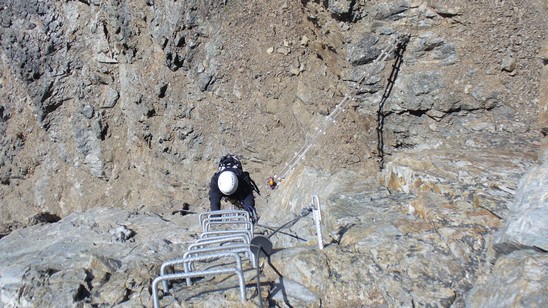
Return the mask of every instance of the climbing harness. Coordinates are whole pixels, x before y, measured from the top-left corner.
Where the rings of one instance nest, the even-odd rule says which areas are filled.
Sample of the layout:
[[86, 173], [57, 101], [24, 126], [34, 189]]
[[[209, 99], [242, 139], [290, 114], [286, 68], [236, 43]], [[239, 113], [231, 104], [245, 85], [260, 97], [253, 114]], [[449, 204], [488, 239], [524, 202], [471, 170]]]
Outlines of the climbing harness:
[[[300, 162], [304, 160], [306, 154], [316, 143], [321, 136], [325, 134], [327, 129], [336, 122], [336, 118], [344, 111], [350, 101], [355, 100], [355, 98], [360, 92], [362, 84], [370, 78], [375, 70], [376, 69], [372, 69], [365, 72], [365, 73], [356, 84], [356, 90], [350, 94], [346, 94], [342, 100], [336, 105], [334, 110], [327, 116], [323, 120], [315, 129], [308, 140], [304, 144], [299, 151], [295, 152], [294, 156], [290, 161], [286, 163], [284, 168], [279, 173], [272, 176], [267, 179], [267, 185], [272, 189], [278, 188], [282, 181], [287, 178]], [[387, 48], [382, 50], [378, 57], [372, 62], [370, 67], [376, 68], [390, 56], [400, 46], [407, 43], [409, 39], [409, 34], [402, 34], [404, 35], [399, 35], [392, 41], [390, 43]]]

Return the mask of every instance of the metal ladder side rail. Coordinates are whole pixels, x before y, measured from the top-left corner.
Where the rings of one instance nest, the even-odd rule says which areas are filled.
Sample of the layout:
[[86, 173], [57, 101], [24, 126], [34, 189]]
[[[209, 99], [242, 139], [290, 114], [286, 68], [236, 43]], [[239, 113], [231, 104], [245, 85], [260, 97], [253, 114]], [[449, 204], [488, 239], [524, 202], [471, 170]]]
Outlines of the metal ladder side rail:
[[[221, 246], [205, 248], [195, 249], [186, 252], [181, 260], [191, 257], [199, 256], [204, 254], [206, 255], [214, 253], [227, 252], [232, 252], [236, 253], [241, 254], [247, 258], [250, 262], [253, 268], [257, 268], [258, 264], [257, 264], [250, 246], [249, 244], [237, 244], [235, 245]], [[194, 271], [194, 266], [192, 262], [180, 262], [183, 264], [184, 272], [190, 272]], [[189, 277], [187, 280], [187, 285], [192, 285], [192, 281]]]
[[162, 281], [165, 293], [169, 291], [167, 282], [168, 280], [187, 279], [187, 281], [193, 277], [198, 277], [208, 275], [214, 275], [230, 273], [234, 273], [238, 276], [240, 291], [240, 298], [243, 304], [246, 300], [245, 293], [245, 279], [243, 274], [241, 258], [237, 253], [231, 252], [220, 253], [187, 258], [183, 261], [186, 265], [186, 262], [209, 261], [212, 259], [216, 259], [226, 257], [233, 257], [236, 261], [236, 267], [215, 269], [210, 269], [202, 271], [186, 272], [182, 272], [170, 274], [163, 274], [165, 267], [181, 263], [181, 259], [165, 262], [162, 264], [160, 276], [156, 277], [153, 281], [152, 285], [153, 293], [154, 307], [159, 308], [160, 306], [158, 294], [158, 284]]

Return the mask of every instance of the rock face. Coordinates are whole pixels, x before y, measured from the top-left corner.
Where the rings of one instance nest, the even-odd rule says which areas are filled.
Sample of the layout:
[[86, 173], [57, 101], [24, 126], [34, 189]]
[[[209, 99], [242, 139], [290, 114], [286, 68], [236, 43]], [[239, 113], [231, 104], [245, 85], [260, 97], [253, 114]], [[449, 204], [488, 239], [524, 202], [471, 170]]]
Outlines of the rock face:
[[544, 251], [548, 251], [548, 226], [543, 222], [548, 221], [546, 210], [548, 203], [548, 192], [546, 188], [548, 183], [548, 162], [542, 165], [534, 168], [521, 180], [517, 197], [512, 205], [511, 205], [507, 223], [500, 231], [495, 243], [500, 251], [504, 251], [513, 250], [512, 247], [527, 247], [531, 249], [539, 249]]
[[508, 218], [504, 225], [497, 233], [495, 237], [495, 248], [499, 255], [490, 275], [482, 282], [475, 286], [468, 296], [467, 303], [472, 306], [542, 306], [546, 301], [545, 293], [548, 261], [546, 252], [548, 231], [547, 226], [546, 208], [548, 207], [547, 186], [548, 165], [545, 161], [542, 165], [534, 168], [522, 179], [514, 201], [510, 206]]
[[546, 298], [545, 292], [546, 288], [545, 280], [548, 275], [546, 271], [548, 264], [546, 253], [539, 254], [533, 251], [521, 250], [502, 257], [498, 259], [490, 275], [485, 282], [478, 284], [470, 293], [467, 302], [467, 306], [479, 307], [480, 306], [502, 306], [506, 307], [515, 306], [527, 306], [531, 307], [544, 305]]
[[[431, 191], [418, 194], [392, 191], [351, 172], [330, 175], [306, 168], [295, 177], [296, 181], [280, 188], [282, 195], [290, 197], [277, 213], [265, 213], [255, 231], [270, 236], [275, 248], [274, 253], [262, 269], [262, 300], [274, 306], [405, 306], [409, 305], [466, 306], [503, 306], [541, 304], [545, 301], [546, 253], [523, 247], [496, 258], [496, 265], [490, 270], [494, 257], [491, 235], [501, 226], [501, 219], [489, 211], [475, 206], [474, 198], [464, 198]], [[180, 256], [201, 231], [196, 215], [181, 216], [178, 212], [161, 216], [145, 208], [132, 211], [112, 208], [96, 208], [85, 212], [72, 214], [55, 223], [44, 223], [12, 232], [0, 241], [0, 285], [3, 303], [21, 306], [39, 306], [77, 305], [152, 306], [150, 283], [158, 274], [160, 263]], [[171, 295], [163, 297], [161, 303], [169, 306], [175, 303], [200, 304], [206, 301], [224, 306], [240, 305], [236, 278], [225, 278], [198, 282], [194, 287], [176, 286]], [[317, 193], [322, 203], [324, 250], [318, 249], [313, 220], [307, 215], [281, 232], [272, 234], [272, 228], [294, 218], [310, 201], [298, 191], [313, 191], [318, 184], [328, 181], [329, 185]], [[257, 301], [254, 280], [254, 270], [247, 264], [248, 303], [253, 306]], [[546, 220], [538, 220], [538, 228], [543, 228]], [[519, 200], [523, 190], [516, 193]]]
[[[148, 290], [152, 273], [159, 273], [159, 265], [164, 257], [169, 256], [173, 258], [183, 249], [181, 243], [189, 240], [194, 232], [183, 226], [190, 225], [189, 220], [179, 215], [167, 217], [170, 221], [145, 211], [135, 212], [111, 208], [96, 208], [84, 213], [74, 213], [54, 224], [41, 224], [14, 232], [1, 240], [2, 252], [2, 261], [0, 273], [1, 304], [26, 307], [33, 306], [68, 306], [86, 303], [93, 305], [114, 305], [122, 303], [131, 306], [137, 306], [150, 300]], [[120, 237], [118, 232], [122, 230], [131, 230], [129, 237]]]
[[[151, 306], [150, 284], [162, 261], [179, 256], [198, 231], [195, 215], [172, 214], [183, 208], [197, 213], [208, 209], [207, 184], [219, 157], [227, 152], [238, 153], [257, 184], [280, 171], [303, 144], [311, 147], [276, 191], [263, 188], [257, 204], [261, 220], [257, 231], [266, 234], [299, 215], [316, 194], [322, 202], [325, 249], [318, 251], [312, 218], [308, 216], [271, 237], [277, 251], [263, 267], [262, 299], [270, 306], [540, 306], [546, 302], [546, 175], [548, 156], [548, 68], [546, 6], [542, 0], [531, 0], [514, 7], [507, 2], [387, 1], [269, 1], [254, 4], [240, 1], [0, 1], [0, 92], [4, 98], [0, 103], [0, 306]], [[232, 279], [219, 278], [192, 288], [181, 287], [162, 299], [162, 305], [240, 305]], [[357, 94], [317, 141], [308, 144], [315, 130], [349, 93]], [[379, 64], [374, 61], [399, 37], [408, 35], [409, 41]], [[248, 286], [248, 305], [255, 305], [257, 291]]]

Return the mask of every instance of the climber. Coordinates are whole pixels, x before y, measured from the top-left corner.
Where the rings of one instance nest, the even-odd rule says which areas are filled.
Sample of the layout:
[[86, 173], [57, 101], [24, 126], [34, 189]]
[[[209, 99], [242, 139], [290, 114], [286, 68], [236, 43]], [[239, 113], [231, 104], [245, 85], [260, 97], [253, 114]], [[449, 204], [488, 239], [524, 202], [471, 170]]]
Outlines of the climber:
[[242, 165], [238, 157], [231, 154], [227, 154], [222, 157], [218, 165], [218, 170], [213, 176], [210, 183], [209, 198], [211, 211], [216, 211], [221, 209], [221, 201], [223, 198], [236, 206], [245, 210], [249, 213], [253, 223], [257, 222], [259, 218], [256, 213], [254, 191], [260, 194], [258, 187], [251, 178], [248, 172], [243, 171]]

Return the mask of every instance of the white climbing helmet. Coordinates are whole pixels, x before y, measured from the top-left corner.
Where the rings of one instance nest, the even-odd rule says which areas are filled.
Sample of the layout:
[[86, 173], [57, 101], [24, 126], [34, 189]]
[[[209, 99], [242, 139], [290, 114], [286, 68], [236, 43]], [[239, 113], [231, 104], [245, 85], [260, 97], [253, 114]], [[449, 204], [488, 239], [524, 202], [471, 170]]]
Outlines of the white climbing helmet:
[[220, 191], [224, 194], [226, 195], [230, 195], [234, 193], [237, 189], [238, 187], [238, 179], [235, 173], [227, 170], [228, 171], [224, 171], [219, 175], [217, 183]]

